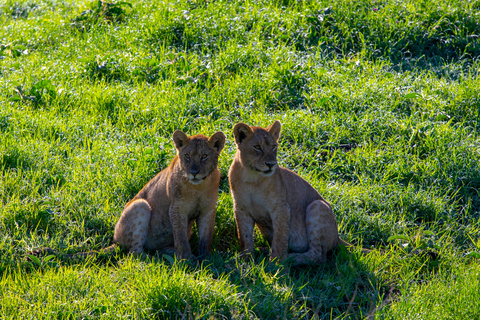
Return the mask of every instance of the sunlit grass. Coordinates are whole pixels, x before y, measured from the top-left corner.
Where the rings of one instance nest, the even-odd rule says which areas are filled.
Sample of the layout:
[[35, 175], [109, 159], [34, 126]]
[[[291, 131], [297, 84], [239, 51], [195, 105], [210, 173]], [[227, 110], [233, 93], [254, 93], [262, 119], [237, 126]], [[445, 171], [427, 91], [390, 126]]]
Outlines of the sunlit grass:
[[[458, 1], [290, 1], [137, 1], [104, 7], [96, 1], [5, 1], [0, 4], [0, 225], [1, 308], [3, 317], [72, 318], [163, 317], [294, 318], [408, 318], [410, 314], [427, 319], [443, 314], [448, 318], [475, 317], [473, 300], [479, 300], [476, 275], [480, 253], [480, 142], [478, 137], [480, 109], [478, 4]], [[231, 129], [237, 121], [268, 127], [276, 118], [283, 123], [279, 156], [281, 164], [299, 173], [332, 203], [342, 239], [375, 250], [365, 257], [356, 250], [337, 250], [325, 265], [291, 268], [266, 264], [259, 252], [251, 264], [235, 261], [238, 246], [232, 204], [226, 175], [235, 151]], [[167, 166], [176, 153], [170, 137], [176, 128], [191, 134], [224, 131], [229, 139], [218, 164], [222, 173], [214, 239], [214, 254], [206, 265], [171, 264], [167, 261], [139, 261], [120, 253], [115, 262], [101, 257], [92, 261], [42, 260], [38, 263], [24, 259], [26, 252], [47, 246], [67, 254], [110, 246], [114, 227], [125, 203], [158, 171]], [[267, 245], [258, 233], [257, 245]]]

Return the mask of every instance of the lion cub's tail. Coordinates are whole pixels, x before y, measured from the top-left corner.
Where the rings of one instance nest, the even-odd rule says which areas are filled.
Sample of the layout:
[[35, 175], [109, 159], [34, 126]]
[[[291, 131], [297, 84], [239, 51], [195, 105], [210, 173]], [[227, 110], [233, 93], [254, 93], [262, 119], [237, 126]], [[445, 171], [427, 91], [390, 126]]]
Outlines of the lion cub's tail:
[[[356, 247], [356, 246], [344, 240], [339, 237], [338, 239], [339, 241], [339, 245], [342, 245], [347, 248], [352, 248]], [[365, 248], [362, 248], [361, 252], [364, 256], [365, 255], [372, 252], [373, 251]]]

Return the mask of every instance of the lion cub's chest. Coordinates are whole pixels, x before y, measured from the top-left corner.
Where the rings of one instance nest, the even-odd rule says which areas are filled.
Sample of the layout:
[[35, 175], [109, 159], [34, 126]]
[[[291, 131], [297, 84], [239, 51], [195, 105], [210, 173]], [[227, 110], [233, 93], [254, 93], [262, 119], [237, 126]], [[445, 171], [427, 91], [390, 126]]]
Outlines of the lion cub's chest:
[[243, 205], [244, 210], [250, 213], [250, 214], [258, 224], [268, 225], [272, 223], [271, 222], [272, 202], [267, 192], [262, 191], [264, 190], [259, 190], [251, 186], [246, 185], [243, 191], [243, 196], [241, 201]]
[[174, 205], [178, 206], [181, 214], [187, 215], [189, 219], [193, 219], [197, 218], [200, 214], [211, 209], [212, 205], [214, 206], [216, 202], [215, 199], [209, 196], [209, 189], [206, 185], [204, 188], [184, 188], [179, 196], [174, 199]]

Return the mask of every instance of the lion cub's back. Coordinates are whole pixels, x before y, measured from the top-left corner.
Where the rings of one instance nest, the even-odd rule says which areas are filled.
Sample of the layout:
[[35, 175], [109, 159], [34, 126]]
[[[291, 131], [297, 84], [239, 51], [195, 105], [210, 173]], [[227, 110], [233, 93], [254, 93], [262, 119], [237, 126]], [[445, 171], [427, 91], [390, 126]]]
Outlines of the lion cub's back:
[[307, 208], [309, 204], [316, 200], [324, 200], [317, 190], [312, 186], [304, 179], [300, 176], [294, 172], [286, 168], [280, 167], [282, 179], [286, 190], [286, 196], [288, 203], [290, 207], [292, 218], [295, 216], [299, 216], [304, 217]]
[[169, 166], [161, 171], [146, 184], [138, 193], [132, 200], [141, 199], [145, 199], [150, 205], [152, 209], [152, 213], [159, 209], [161, 210], [167, 208], [167, 214], [170, 204], [170, 200], [168, 196], [167, 188], [169, 179], [171, 175], [171, 170]]

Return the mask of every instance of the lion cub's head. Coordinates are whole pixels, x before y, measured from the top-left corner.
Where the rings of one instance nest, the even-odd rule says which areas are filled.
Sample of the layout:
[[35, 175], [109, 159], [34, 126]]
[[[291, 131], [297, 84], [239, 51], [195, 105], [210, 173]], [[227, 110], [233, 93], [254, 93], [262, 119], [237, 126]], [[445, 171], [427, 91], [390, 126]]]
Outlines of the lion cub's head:
[[189, 137], [180, 130], [176, 130], [173, 134], [173, 140], [176, 146], [177, 152], [181, 166], [184, 171], [189, 182], [195, 185], [200, 184], [204, 180], [217, 168], [218, 162], [218, 158], [225, 144], [226, 138], [223, 132], [217, 132], [209, 138], [203, 135], [197, 135]]
[[240, 160], [244, 166], [258, 172], [263, 176], [268, 176], [272, 175], [278, 166], [277, 159], [277, 148], [281, 130], [281, 123], [277, 120], [267, 128], [255, 127], [251, 127], [243, 123], [237, 123], [234, 127], [234, 134], [235, 140], [240, 157]]

